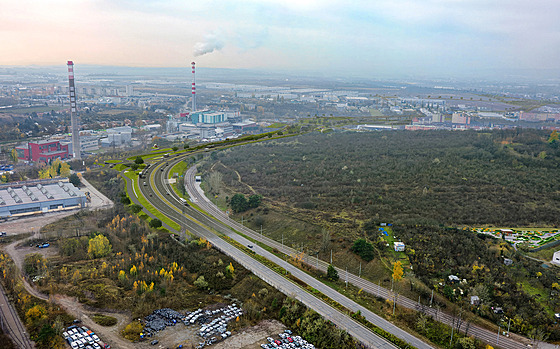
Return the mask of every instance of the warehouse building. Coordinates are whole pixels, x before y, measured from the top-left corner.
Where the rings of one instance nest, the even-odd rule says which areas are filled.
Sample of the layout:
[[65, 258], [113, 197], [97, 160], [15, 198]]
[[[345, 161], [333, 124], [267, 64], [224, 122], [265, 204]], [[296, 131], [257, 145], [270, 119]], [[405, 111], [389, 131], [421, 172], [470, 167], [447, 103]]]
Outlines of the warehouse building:
[[4, 184], [0, 186], [0, 218], [5, 218], [67, 210], [86, 207], [87, 196], [72, 184], [68, 182], [64, 182], [59, 179], [51, 179], [49, 180], [44, 180], [21, 182]]

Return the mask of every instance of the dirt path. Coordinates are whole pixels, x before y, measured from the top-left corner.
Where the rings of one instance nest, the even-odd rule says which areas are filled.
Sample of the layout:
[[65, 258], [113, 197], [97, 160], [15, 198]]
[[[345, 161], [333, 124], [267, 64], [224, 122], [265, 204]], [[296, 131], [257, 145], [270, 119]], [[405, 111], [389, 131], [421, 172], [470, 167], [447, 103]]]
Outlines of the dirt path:
[[218, 162], [213, 165], [211, 169], [212, 171], [214, 168], [214, 166], [218, 164], [231, 171], [235, 172], [238, 178], [238, 182], [243, 185], [247, 186], [253, 193], [253, 194], [257, 194], [257, 193], [252, 186], [249, 185], [249, 184], [242, 181], [242, 178], [239, 172], [227, 166], [220, 162]]

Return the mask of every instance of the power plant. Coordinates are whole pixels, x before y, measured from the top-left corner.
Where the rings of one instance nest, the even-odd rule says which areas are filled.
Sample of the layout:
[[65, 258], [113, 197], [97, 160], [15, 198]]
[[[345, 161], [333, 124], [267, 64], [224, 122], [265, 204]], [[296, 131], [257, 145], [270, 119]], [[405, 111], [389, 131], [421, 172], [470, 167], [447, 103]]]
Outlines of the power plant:
[[196, 111], [196, 90], [195, 69], [195, 61], [191, 62], [192, 68], [192, 103], [191, 105], [192, 109], [191, 114], [195, 113]]
[[69, 84], [69, 90], [71, 110], [71, 119], [72, 141], [72, 146], [73, 158], [80, 160], [81, 158], [80, 144], [79, 133], [79, 128], [77, 116], [76, 99], [76, 94], [74, 80], [73, 61], [68, 61], [67, 64], [68, 68]]

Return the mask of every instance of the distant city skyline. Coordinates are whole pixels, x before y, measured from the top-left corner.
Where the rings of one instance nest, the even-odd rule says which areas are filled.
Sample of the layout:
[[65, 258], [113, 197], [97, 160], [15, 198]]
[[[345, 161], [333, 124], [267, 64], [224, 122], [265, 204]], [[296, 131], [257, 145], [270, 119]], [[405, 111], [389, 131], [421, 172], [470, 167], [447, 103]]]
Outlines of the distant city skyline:
[[0, 43], [2, 50], [0, 65], [64, 65], [67, 60], [73, 60], [76, 65], [99, 65], [153, 67], [188, 67], [194, 59], [199, 67], [220, 68], [249, 68], [340, 76], [346, 74], [365, 78], [415, 76], [459, 76], [492, 77], [519, 72], [541, 72], [543, 77], [559, 78], [560, 64], [560, 2], [553, 0], [534, 1], [526, 0], [404, 0], [354, 1], [324, 0], [239, 0], [235, 1], [123, 0], [55, 0], [49, 1], [27, 0], [0, 0]]

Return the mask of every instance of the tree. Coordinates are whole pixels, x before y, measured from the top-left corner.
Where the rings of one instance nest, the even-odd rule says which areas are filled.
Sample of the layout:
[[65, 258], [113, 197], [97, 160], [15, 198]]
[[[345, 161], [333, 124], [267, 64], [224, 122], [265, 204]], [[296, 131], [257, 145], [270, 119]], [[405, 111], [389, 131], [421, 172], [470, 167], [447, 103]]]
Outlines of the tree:
[[144, 163], [144, 161], [142, 157], [140, 156], [138, 156], [136, 157], [134, 162], [139, 165]]
[[103, 234], [99, 234], [93, 238], [89, 240], [88, 251], [88, 256], [93, 259], [103, 257], [112, 251], [112, 247], [108, 239]]
[[175, 153], [179, 148], [177, 146], [173, 146], [172, 149]]
[[226, 276], [233, 278], [234, 276], [234, 268], [231, 262], [230, 263], [225, 269], [226, 273]]
[[327, 271], [327, 278], [332, 281], [337, 281], [339, 278], [337, 270], [336, 270], [332, 264], [329, 264]]
[[248, 204], [247, 200], [243, 194], [238, 193], [233, 196], [230, 201], [230, 205], [233, 210], [233, 211], [237, 213], [246, 211], [248, 207]]
[[262, 196], [257, 194], [249, 196], [248, 201], [248, 207], [251, 208], [255, 208], [259, 206], [260, 206], [262, 200]]
[[140, 213], [138, 212], [142, 211], [143, 207], [140, 205], [136, 204], [132, 204], [130, 207], [131, 211], [135, 214]]
[[76, 173], [72, 173], [69, 177], [69, 182], [75, 186], [77, 187], [81, 185], [81, 181], [79, 177]]
[[550, 135], [550, 137], [548, 139], [548, 143], [551, 144], [559, 142], [559, 135], [557, 131], [555, 129]]
[[364, 239], [357, 239], [351, 248], [351, 251], [355, 252], [357, 254], [363, 259], [368, 262], [372, 260], [374, 257], [374, 249], [372, 244], [368, 242]]
[[35, 305], [35, 306], [29, 309], [26, 313], [26, 318], [28, 323], [32, 325], [36, 324], [37, 322], [42, 321], [47, 319], [47, 311], [43, 306], [39, 305]]
[[208, 286], [208, 282], [206, 282], [204, 276], [203, 277], [202, 275], [197, 278], [197, 280], [192, 283], [200, 289], [206, 289]]
[[402, 263], [399, 261], [398, 261], [393, 264], [393, 270], [392, 277], [395, 282], [399, 282], [403, 277], [403, 272]]
[[149, 226], [156, 229], [161, 227], [162, 225], [162, 221], [156, 218], [155, 218], [150, 221]]
[[17, 152], [15, 148], [13, 149], [12, 150], [10, 154], [11, 160], [15, 163], [13, 164], [17, 164], [19, 159], [18, 158]]

